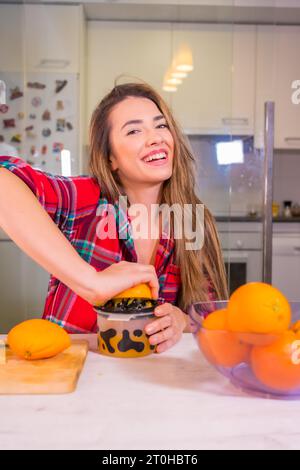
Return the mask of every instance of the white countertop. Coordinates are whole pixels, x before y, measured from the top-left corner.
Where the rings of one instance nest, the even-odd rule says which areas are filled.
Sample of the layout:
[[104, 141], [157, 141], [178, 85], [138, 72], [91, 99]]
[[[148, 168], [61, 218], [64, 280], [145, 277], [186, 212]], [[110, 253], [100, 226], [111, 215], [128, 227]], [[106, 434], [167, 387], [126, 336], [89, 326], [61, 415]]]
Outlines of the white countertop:
[[[191, 334], [185, 334], [179, 344], [163, 354], [134, 359], [121, 359], [102, 356], [95, 352], [89, 352], [75, 392], [63, 395], [0, 395], [0, 449], [157, 449], [300, 449], [300, 402], [263, 399], [249, 396], [236, 389], [203, 359]], [[92, 349], [95, 344], [96, 335], [81, 335], [80, 338], [89, 339]]]

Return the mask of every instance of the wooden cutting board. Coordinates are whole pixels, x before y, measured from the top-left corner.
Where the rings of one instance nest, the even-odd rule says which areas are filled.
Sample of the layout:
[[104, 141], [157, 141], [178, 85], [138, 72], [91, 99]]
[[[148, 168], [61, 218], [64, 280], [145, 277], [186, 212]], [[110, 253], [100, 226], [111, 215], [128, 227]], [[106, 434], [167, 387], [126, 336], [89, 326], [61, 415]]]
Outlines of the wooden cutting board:
[[74, 391], [88, 352], [88, 342], [81, 340], [72, 340], [71, 346], [61, 353], [51, 358], [39, 360], [28, 361], [20, 358], [13, 354], [8, 347], [6, 354], [6, 362], [0, 365], [0, 394], [58, 394], [69, 393]]

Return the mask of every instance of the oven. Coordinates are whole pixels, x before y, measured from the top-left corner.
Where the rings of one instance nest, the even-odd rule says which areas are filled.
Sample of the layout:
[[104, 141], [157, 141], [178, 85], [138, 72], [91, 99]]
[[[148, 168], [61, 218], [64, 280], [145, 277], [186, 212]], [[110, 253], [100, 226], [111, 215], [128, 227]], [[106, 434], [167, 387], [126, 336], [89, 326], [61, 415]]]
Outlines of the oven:
[[263, 273], [262, 229], [260, 223], [250, 222], [240, 222], [228, 224], [222, 223], [220, 228], [218, 223], [220, 241], [221, 241], [223, 255], [228, 279], [228, 288], [230, 294], [240, 286], [248, 282], [258, 281], [262, 281]]

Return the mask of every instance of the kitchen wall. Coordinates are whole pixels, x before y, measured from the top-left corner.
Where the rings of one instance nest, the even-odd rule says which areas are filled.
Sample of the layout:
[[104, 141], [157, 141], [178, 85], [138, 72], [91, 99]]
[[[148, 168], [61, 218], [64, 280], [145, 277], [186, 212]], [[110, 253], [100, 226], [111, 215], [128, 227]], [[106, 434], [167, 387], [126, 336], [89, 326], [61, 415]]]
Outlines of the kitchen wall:
[[276, 150], [274, 154], [274, 195], [273, 199], [278, 203], [282, 203], [283, 200], [290, 200], [299, 204], [300, 204], [300, 151], [280, 151]]

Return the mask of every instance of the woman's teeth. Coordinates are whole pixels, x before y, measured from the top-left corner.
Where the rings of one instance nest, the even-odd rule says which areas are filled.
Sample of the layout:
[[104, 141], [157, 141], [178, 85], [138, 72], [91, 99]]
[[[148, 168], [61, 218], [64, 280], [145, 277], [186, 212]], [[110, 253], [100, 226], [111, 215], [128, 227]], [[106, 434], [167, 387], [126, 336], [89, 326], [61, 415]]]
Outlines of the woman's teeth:
[[150, 162], [154, 160], [166, 159], [166, 154], [164, 153], [157, 153], [159, 154], [152, 155], [148, 157], [147, 157], [143, 160], [146, 162]]

